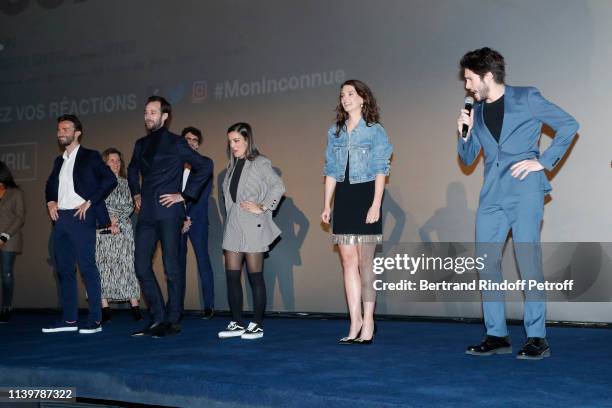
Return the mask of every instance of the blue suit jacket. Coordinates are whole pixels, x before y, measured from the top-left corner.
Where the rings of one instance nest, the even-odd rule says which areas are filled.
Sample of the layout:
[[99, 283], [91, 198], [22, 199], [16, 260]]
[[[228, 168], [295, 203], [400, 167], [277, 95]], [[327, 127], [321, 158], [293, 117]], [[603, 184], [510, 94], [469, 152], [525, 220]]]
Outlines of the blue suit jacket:
[[[211, 192], [212, 186], [212, 176], [206, 183], [201, 193], [199, 198], [196, 200], [187, 200], [186, 204], [186, 208], [187, 214], [192, 220], [198, 222], [203, 221], [208, 222], [208, 214], [209, 200]], [[192, 177], [193, 171], [189, 173], [188, 181]]]
[[213, 165], [212, 160], [199, 154], [189, 147], [184, 138], [170, 132], [163, 127], [136, 141], [132, 158], [128, 167], [128, 182], [133, 195], [141, 194], [141, 204], [140, 219], [155, 220], [185, 217], [185, 206], [176, 204], [168, 208], [159, 203], [160, 195], [181, 192], [184, 163], [189, 163], [192, 167], [192, 172], [182, 195], [188, 200], [197, 200], [205, 184], [212, 175]]
[[[75, 192], [84, 199], [91, 201], [92, 205], [89, 211], [93, 211], [95, 217], [98, 225], [103, 226], [110, 225], [111, 221], [104, 201], [117, 185], [117, 178], [107, 165], [103, 161], [101, 155], [97, 151], [84, 148], [80, 146], [75, 159], [73, 178]], [[45, 193], [47, 202], [54, 201], [58, 202], [59, 174], [64, 161], [62, 155], [59, 155], [54, 162], [53, 169], [47, 181]]]
[[[465, 164], [470, 166], [483, 148], [485, 162], [484, 181], [480, 195], [480, 203], [491, 203], [500, 200], [499, 193], [506, 195], [524, 194], [541, 190], [546, 193], [552, 190], [544, 171], [531, 172], [523, 181], [512, 177], [510, 168], [513, 164], [526, 159], [537, 159], [548, 170], [552, 170], [562, 158], [572, 141], [578, 128], [578, 124], [574, 118], [557, 106], [545, 99], [535, 87], [516, 87], [505, 85], [504, 115], [499, 144], [494, 138], [484, 123], [483, 110], [483, 101], [474, 105], [474, 123], [471, 134], [466, 143], [460, 136], [457, 148], [460, 157]], [[552, 144], [540, 155], [539, 142], [543, 122], [556, 132]]]

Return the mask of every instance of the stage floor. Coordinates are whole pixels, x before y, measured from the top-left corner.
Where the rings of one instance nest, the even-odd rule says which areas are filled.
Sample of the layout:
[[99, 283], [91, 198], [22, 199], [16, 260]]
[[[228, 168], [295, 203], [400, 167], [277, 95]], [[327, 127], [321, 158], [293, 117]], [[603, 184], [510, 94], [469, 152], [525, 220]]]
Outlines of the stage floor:
[[[182, 335], [169, 338], [132, 338], [128, 335], [142, 325], [131, 321], [128, 314], [115, 314], [102, 333], [87, 336], [73, 333], [43, 334], [39, 329], [56, 317], [46, 314], [17, 313], [9, 324], [0, 324], [0, 386], [76, 387], [78, 397], [181, 407], [440, 407], [612, 407], [612, 329], [552, 327], [547, 330], [553, 357], [540, 361], [515, 360], [515, 355], [480, 357], [464, 355], [466, 345], [478, 343], [483, 334], [482, 325], [438, 322], [378, 321], [378, 332], [372, 345], [337, 346], [336, 340], [346, 334], [347, 321], [341, 320], [270, 318], [266, 320], [265, 337], [259, 340], [218, 339], [216, 333], [228, 323], [224, 316], [206, 322], [190, 315], [184, 318]], [[524, 340], [522, 326], [510, 326], [515, 354]]]

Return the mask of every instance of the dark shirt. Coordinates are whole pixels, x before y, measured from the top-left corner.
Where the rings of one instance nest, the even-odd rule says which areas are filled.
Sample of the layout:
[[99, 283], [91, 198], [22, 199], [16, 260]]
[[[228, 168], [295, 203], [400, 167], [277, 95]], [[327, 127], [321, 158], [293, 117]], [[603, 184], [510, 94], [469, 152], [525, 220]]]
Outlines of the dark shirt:
[[503, 123], [504, 111], [504, 97], [503, 95], [495, 101], [488, 103], [484, 103], [484, 121], [486, 126], [492, 135], [499, 144], [500, 137]]
[[233, 202], [236, 203], [236, 200], [238, 185], [241, 175], [245, 162], [245, 158], [241, 159], [238, 159], [235, 164], [231, 179], [229, 188], [231, 197]]

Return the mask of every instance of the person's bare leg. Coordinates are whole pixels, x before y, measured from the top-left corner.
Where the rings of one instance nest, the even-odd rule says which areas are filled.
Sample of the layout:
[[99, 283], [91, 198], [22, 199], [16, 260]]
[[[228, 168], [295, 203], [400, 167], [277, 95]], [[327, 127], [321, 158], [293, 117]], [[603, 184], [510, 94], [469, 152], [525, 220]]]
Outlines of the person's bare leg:
[[348, 338], [356, 338], [361, 330], [363, 321], [361, 303], [361, 282], [359, 272], [357, 245], [338, 245], [342, 264], [343, 271], [345, 292], [350, 316], [350, 326]]
[[376, 300], [376, 292], [373, 286], [374, 279], [373, 266], [373, 260], [376, 248], [376, 244], [372, 243], [366, 244], [359, 244], [357, 248], [359, 263], [359, 271], [361, 282], [361, 290], [363, 305], [363, 323], [360, 337], [365, 340], [369, 340], [373, 337], [374, 327], [374, 315]]

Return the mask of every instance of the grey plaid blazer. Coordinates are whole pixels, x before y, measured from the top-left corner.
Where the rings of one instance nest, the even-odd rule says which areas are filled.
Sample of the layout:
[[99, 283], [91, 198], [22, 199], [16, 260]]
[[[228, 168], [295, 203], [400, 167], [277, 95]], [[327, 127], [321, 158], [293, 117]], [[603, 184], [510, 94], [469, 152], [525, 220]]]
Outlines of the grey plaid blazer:
[[[252, 161], [246, 160], [240, 178], [237, 189], [236, 204], [232, 200], [229, 188], [230, 182], [233, 172], [233, 168], [227, 170], [223, 183], [223, 191], [226, 213], [226, 222], [224, 226], [223, 249], [235, 252], [266, 252], [270, 244], [282, 233], [272, 219], [272, 213], [277, 206], [285, 191], [282, 180], [273, 169], [269, 158], [259, 156]], [[242, 209], [239, 204], [243, 201], [252, 201], [263, 205], [267, 210], [258, 215]]]

